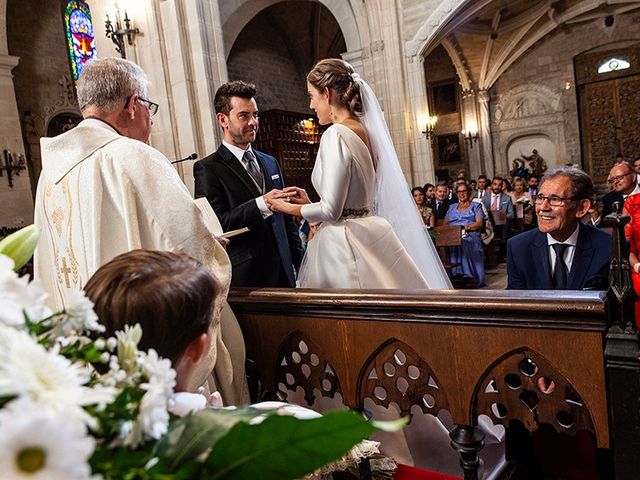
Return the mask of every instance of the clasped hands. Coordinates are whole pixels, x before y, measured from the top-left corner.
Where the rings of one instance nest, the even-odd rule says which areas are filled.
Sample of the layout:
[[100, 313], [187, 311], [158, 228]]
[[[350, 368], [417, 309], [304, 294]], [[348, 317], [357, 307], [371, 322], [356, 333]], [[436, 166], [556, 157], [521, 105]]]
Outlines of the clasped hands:
[[292, 186], [281, 189], [274, 189], [263, 195], [263, 197], [268, 208], [273, 211], [296, 216], [299, 216], [300, 210], [299, 205], [310, 203], [310, 201], [306, 191], [299, 187]]

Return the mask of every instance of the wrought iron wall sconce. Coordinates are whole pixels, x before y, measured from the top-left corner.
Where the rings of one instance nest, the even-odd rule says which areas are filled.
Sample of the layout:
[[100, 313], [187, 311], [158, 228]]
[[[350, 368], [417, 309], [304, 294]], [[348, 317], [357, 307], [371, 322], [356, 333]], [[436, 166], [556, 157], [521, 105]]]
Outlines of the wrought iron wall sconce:
[[422, 133], [428, 140], [432, 139], [433, 141], [432, 136], [434, 133], [436, 124], [438, 119], [437, 116], [429, 116], [426, 121], [425, 126], [425, 130], [422, 131]]
[[12, 154], [10, 150], [4, 148], [2, 159], [4, 161], [0, 165], [0, 177], [3, 177], [5, 171], [7, 174], [8, 182], [10, 188], [13, 188], [13, 176], [19, 176], [20, 172], [21, 171], [26, 169], [26, 160], [24, 155], [20, 154]]
[[111, 21], [107, 13], [105, 23], [106, 33], [106, 37], [111, 39], [115, 46], [116, 51], [120, 54], [122, 58], [126, 58], [125, 43], [125, 36], [129, 46], [132, 46], [135, 35], [139, 34], [140, 32], [138, 28], [131, 28], [131, 19], [129, 18], [126, 9], [124, 16], [124, 28], [121, 26], [119, 10], [116, 10], [115, 15], [115, 26]]
[[468, 132], [462, 131], [463, 138], [468, 142], [469, 146], [469, 148], [473, 149], [473, 144], [477, 142], [479, 138], [478, 132], [476, 132], [466, 131]]

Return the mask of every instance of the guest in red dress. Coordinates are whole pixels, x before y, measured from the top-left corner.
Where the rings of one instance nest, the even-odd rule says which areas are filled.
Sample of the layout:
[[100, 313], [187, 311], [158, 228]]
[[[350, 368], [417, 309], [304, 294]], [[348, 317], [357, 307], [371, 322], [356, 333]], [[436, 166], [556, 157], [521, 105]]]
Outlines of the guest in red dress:
[[[625, 237], [629, 243], [630, 249], [629, 261], [632, 269], [632, 280], [636, 294], [640, 295], [640, 204], [640, 194], [632, 194], [625, 201], [623, 211], [631, 217], [631, 221], [625, 226]], [[640, 329], [640, 301], [636, 301], [635, 306], [635, 312], [636, 324]]]

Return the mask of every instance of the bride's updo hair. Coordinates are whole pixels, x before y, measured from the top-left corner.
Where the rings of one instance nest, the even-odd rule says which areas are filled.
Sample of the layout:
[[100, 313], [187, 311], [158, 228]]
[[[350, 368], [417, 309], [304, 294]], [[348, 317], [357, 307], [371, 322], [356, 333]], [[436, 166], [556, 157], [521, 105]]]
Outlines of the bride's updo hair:
[[307, 75], [307, 81], [321, 92], [324, 91], [325, 87], [337, 93], [340, 104], [344, 106], [353, 114], [362, 114], [362, 108], [359, 83], [355, 82], [353, 76], [355, 72], [352, 66], [348, 63], [340, 59], [325, 59], [318, 62]]

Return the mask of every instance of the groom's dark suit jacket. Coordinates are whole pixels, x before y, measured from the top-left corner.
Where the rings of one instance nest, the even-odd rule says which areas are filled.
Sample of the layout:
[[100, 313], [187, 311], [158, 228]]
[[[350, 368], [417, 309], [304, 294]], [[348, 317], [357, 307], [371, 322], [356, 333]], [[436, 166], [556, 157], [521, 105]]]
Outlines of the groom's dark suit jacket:
[[[194, 164], [195, 190], [195, 197], [206, 197], [216, 214], [225, 232], [249, 226], [250, 231], [232, 238], [227, 249], [232, 265], [232, 286], [262, 287], [295, 287], [294, 265], [298, 270], [303, 254], [297, 229], [292, 217], [275, 212], [264, 220], [255, 200], [261, 194], [240, 161], [223, 145], [217, 151]], [[284, 188], [282, 173], [276, 159], [264, 153], [253, 150], [264, 177], [266, 193], [275, 188]]]
[[[508, 289], [553, 289], [552, 275], [549, 258], [549, 250], [546, 233], [542, 233], [538, 228], [518, 235], [508, 240], [507, 245], [507, 261]], [[578, 237], [571, 268], [569, 272], [567, 289], [572, 290], [592, 289], [603, 290], [608, 287], [608, 273], [610, 261], [611, 243], [611, 235], [599, 229], [580, 223]]]

